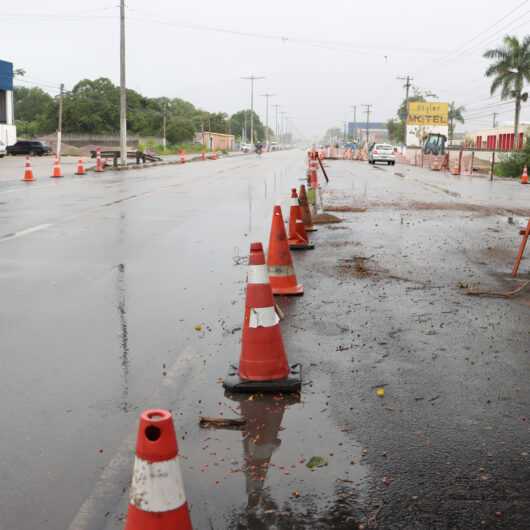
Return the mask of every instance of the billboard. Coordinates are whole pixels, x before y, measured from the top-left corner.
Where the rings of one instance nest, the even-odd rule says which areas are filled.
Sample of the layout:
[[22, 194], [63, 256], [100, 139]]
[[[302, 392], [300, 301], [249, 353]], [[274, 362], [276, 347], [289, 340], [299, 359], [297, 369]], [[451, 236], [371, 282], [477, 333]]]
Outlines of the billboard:
[[448, 126], [448, 103], [432, 102], [408, 102], [408, 112], [407, 125], [416, 126]]
[[2, 60], [0, 60], [0, 90], [4, 90], [9, 91], [13, 90], [13, 64]]

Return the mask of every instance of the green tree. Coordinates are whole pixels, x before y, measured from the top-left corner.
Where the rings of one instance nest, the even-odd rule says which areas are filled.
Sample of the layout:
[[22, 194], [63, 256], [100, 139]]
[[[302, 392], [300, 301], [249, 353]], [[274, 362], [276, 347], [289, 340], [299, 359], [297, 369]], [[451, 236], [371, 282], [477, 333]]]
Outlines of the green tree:
[[523, 92], [524, 82], [530, 82], [530, 35], [526, 36], [521, 42], [516, 36], [510, 36], [506, 35], [503, 40], [503, 46], [488, 50], [484, 53], [484, 57], [493, 61], [486, 71], [485, 76], [493, 78], [490, 91], [492, 95], [500, 88], [502, 100], [513, 98], [515, 102], [514, 133], [515, 138], [514, 145], [514, 150], [517, 149], [518, 143], [521, 103], [527, 101], [528, 97], [528, 92]]
[[394, 143], [405, 143], [405, 125], [404, 121], [397, 119], [389, 119], [386, 124], [389, 136], [390, 141]]
[[462, 124], [465, 122], [463, 115], [464, 110], [465, 112], [465, 107], [461, 106], [457, 107], [454, 101], [449, 104], [448, 119], [449, 140], [452, 141], [454, 136], [455, 122], [458, 122]]
[[167, 126], [167, 134], [166, 132], [167, 139], [170, 144], [177, 144], [191, 141], [193, 138], [196, 130], [193, 123], [192, 119], [180, 116], [171, 117]]
[[14, 86], [15, 121], [19, 134], [23, 136], [32, 137], [42, 133], [46, 133], [53, 132], [57, 127], [57, 119], [58, 105], [54, 98], [39, 88], [33, 88]]

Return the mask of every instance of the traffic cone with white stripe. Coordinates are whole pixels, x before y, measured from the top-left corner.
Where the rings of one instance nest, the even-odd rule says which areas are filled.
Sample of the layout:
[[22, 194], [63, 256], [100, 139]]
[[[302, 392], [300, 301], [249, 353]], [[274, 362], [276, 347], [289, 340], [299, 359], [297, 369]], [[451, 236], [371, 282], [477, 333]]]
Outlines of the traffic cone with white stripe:
[[521, 184], [527, 184], [529, 183], [528, 170], [526, 165], [525, 164], [521, 178]]
[[77, 175], [82, 176], [86, 174], [86, 170], [84, 166], [84, 163], [82, 158], [81, 157], [78, 161], [77, 167], [75, 175]]
[[305, 228], [296, 188], [292, 188], [291, 193], [291, 200], [289, 224], [289, 232], [288, 245], [291, 250], [305, 250], [314, 249], [314, 245], [309, 241]]
[[302, 218], [306, 232], [313, 232], [318, 230], [313, 224], [311, 212], [309, 205], [305, 184], [300, 186], [299, 201], [302, 214]]
[[274, 208], [268, 249], [267, 262], [270, 282], [273, 294], [278, 295], [302, 295], [304, 291], [302, 284], [298, 284], [289, 247], [282, 214], [281, 207], [277, 205]]
[[180, 161], [181, 164], [184, 164], [186, 161], [185, 152], [182, 148], [179, 153]]
[[51, 177], [54, 178], [59, 178], [63, 177], [59, 158], [56, 157], [55, 160]]
[[171, 414], [165, 410], [152, 409], [141, 413], [137, 440], [127, 519], [124, 530], [193, 530], [184, 490], [175, 431]]
[[32, 182], [36, 180], [34, 176], [30, 159], [30, 157], [26, 157], [25, 165], [24, 176], [22, 180], [26, 182]]
[[301, 380], [299, 374], [294, 374], [288, 364], [280, 327], [280, 320], [276, 310], [263, 250], [262, 243], [251, 243], [247, 281], [246, 298], [241, 347], [240, 362], [236, 372], [232, 371], [224, 381], [224, 386], [228, 391], [251, 392], [292, 392], [300, 389]]

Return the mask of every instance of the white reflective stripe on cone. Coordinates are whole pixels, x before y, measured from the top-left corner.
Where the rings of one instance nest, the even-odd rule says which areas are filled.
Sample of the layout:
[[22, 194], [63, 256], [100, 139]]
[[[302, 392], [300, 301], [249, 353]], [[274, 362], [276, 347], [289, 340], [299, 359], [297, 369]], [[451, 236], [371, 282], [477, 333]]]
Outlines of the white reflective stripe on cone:
[[135, 457], [132, 482], [130, 492], [130, 503], [137, 508], [146, 512], [164, 512], [174, 510], [183, 505], [186, 501], [179, 461], [179, 456], [167, 461], [151, 463]]
[[280, 320], [278, 316], [274, 307], [266, 307], [264, 308], [250, 308], [250, 312], [249, 325], [250, 328], [267, 327], [272, 327], [278, 324]]
[[247, 279], [247, 283], [252, 284], [265, 284], [269, 283], [269, 279], [268, 274], [267, 267], [264, 263], [263, 265], [249, 265], [248, 268]]
[[276, 265], [278, 266], [269, 266], [269, 273], [271, 276], [280, 277], [294, 276], [294, 269], [292, 266], [286, 265], [284, 266], [280, 265]]
[[291, 198], [290, 205], [293, 206], [298, 206], [299, 204], [298, 198]]

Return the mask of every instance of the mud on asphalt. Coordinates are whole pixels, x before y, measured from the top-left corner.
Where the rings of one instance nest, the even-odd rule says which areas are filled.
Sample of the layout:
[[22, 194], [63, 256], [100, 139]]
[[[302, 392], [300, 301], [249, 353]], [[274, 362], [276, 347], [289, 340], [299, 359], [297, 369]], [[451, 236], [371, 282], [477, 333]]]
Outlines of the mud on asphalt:
[[[359, 196], [349, 190], [354, 174], [332, 163], [333, 185], [344, 185], [339, 198], [325, 191], [323, 196], [343, 223], [320, 225], [312, 236], [317, 249], [295, 255], [296, 271], [307, 292], [302, 298], [278, 300], [287, 317], [281, 324], [290, 361], [304, 363], [304, 386], [300, 398], [222, 395], [220, 380], [205, 393], [203, 389], [223, 364], [227, 351], [238, 355], [241, 314], [235, 298], [243, 296], [243, 274], [224, 318], [197, 333], [195, 347], [205, 369], [184, 390], [190, 401], [176, 416], [184, 462], [188, 498], [196, 528], [233, 529], [400, 529], [407, 530], [498, 529], [523, 530], [530, 527], [529, 419], [530, 381], [528, 311], [526, 300], [467, 297], [463, 285], [504, 290], [515, 286], [509, 275], [516, 237], [501, 208], [441, 207], [419, 193], [415, 202], [432, 206], [415, 208], [413, 203], [378, 197], [370, 203], [368, 191]], [[186, 418], [196, 414], [244, 418], [247, 424], [239, 430], [201, 430]], [[365, 166], [358, 166], [359, 180], [365, 179]], [[383, 387], [384, 398], [375, 393]]]

